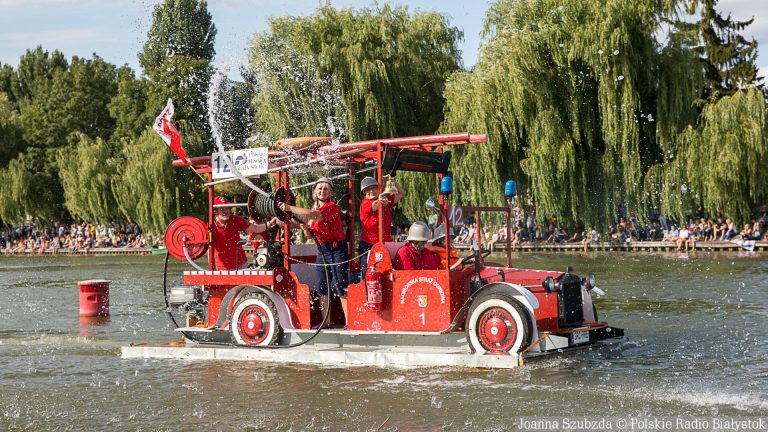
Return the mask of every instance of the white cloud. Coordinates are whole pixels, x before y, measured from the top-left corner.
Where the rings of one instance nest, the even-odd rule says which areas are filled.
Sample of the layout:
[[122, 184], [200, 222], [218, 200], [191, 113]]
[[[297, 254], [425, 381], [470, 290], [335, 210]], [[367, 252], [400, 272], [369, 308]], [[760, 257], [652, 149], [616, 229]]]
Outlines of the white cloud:
[[760, 67], [758, 71], [758, 76], [763, 77], [765, 82], [768, 84], [768, 65], [764, 65]]

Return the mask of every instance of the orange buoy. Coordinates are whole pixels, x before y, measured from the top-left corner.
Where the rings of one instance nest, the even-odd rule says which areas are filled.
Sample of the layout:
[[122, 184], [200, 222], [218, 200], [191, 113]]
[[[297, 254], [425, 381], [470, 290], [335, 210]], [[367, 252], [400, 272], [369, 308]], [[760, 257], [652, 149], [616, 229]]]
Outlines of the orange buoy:
[[109, 316], [109, 288], [110, 280], [88, 280], [78, 282], [80, 290], [80, 309], [79, 316], [86, 317]]

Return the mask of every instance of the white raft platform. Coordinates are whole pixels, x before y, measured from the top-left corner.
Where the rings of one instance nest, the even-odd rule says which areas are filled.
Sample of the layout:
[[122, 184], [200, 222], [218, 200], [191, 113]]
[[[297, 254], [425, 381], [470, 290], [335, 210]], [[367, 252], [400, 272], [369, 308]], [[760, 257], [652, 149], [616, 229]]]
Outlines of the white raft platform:
[[254, 348], [222, 346], [189, 343], [185, 346], [142, 345], [122, 347], [122, 359], [149, 359], [219, 360], [230, 361], [256, 361], [274, 363], [290, 363], [345, 367], [356, 366], [399, 367], [447, 367], [486, 368], [493, 369], [518, 367], [518, 354], [509, 355], [471, 354], [464, 348], [420, 347], [385, 347], [375, 348], [367, 346], [331, 346], [315, 345], [290, 348]]

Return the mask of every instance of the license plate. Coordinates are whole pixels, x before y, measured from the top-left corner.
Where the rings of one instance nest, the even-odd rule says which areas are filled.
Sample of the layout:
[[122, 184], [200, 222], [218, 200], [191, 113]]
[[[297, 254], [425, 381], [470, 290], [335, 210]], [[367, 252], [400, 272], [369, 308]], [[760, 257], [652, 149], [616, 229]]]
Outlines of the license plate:
[[589, 331], [583, 331], [581, 332], [575, 332], [571, 334], [571, 343], [572, 345], [576, 345], [580, 344], [587, 343], [590, 341], [589, 335]]

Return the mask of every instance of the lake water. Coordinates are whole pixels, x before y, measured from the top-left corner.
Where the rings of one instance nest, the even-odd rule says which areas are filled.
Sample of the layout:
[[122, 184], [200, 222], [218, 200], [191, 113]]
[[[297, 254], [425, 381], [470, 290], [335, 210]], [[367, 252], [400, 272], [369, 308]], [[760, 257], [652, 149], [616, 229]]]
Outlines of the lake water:
[[[0, 257], [0, 323], [0, 430], [416, 430], [514, 430], [522, 418], [647, 418], [685, 415], [700, 418], [757, 418], [768, 413], [768, 339], [763, 333], [768, 316], [768, 262], [763, 255], [720, 254], [676, 255], [594, 253], [590, 254], [525, 254], [514, 259], [517, 267], [562, 270], [572, 264], [580, 275], [592, 270], [607, 296], [597, 301], [600, 318], [626, 330], [626, 339], [609, 345], [528, 361], [524, 367], [511, 370], [471, 370], [447, 368], [385, 369], [367, 367], [345, 368], [263, 364], [252, 362], [208, 362], [120, 359], [120, 347], [133, 342], [165, 342], [178, 339], [164, 313], [161, 257]], [[78, 313], [79, 295], [77, 281], [98, 278], [111, 279], [111, 317], [104, 323], [81, 322]], [[176, 262], [171, 271], [178, 275], [184, 267]]]

